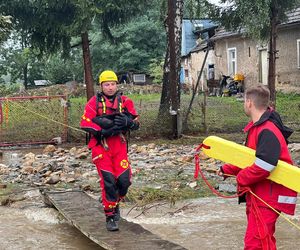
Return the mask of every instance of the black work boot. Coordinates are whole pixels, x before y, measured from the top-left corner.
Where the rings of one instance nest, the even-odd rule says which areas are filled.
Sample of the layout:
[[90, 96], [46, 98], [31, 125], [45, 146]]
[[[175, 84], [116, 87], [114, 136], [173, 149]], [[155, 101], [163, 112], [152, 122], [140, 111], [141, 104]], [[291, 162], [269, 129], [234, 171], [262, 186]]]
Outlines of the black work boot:
[[106, 219], [106, 227], [108, 231], [115, 231], [119, 230], [118, 225], [116, 222], [115, 218], [113, 217], [115, 216], [107, 216]]
[[119, 204], [117, 205], [116, 206], [114, 210], [114, 217], [115, 221], [119, 221], [120, 219], [120, 211]]

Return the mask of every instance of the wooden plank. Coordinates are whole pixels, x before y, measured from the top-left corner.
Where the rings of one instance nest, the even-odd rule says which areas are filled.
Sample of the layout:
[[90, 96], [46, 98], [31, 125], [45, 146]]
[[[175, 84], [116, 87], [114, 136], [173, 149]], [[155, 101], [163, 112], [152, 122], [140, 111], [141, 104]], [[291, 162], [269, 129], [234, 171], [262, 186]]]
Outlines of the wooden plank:
[[171, 242], [162, 239], [156, 235], [153, 234], [139, 225], [125, 220], [121, 218], [119, 222], [119, 226], [120, 230], [115, 232], [110, 232], [106, 230], [105, 217], [102, 206], [100, 202], [92, 198], [82, 191], [65, 191], [61, 192], [47, 191], [43, 191], [42, 193], [48, 203], [52, 204], [64, 217], [85, 235], [104, 249], [114, 250], [114, 249], [155, 250], [163, 249], [168, 250], [177, 250], [186, 249], [181, 246]]

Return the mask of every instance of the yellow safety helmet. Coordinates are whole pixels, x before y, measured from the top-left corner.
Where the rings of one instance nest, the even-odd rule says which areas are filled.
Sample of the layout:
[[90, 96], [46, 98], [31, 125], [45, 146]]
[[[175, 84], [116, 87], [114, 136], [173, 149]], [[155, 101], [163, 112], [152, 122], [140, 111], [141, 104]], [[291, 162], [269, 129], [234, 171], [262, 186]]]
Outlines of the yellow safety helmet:
[[118, 82], [118, 78], [116, 74], [115, 73], [115, 72], [108, 70], [106, 70], [102, 72], [99, 77], [99, 82], [100, 86], [103, 82], [110, 81], [114, 81]]

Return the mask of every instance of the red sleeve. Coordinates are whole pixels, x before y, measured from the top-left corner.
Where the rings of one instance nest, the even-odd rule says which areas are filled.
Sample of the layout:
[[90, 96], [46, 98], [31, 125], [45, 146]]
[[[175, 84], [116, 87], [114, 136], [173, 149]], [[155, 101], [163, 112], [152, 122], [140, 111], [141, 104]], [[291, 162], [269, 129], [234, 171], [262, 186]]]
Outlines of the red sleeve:
[[99, 131], [101, 130], [101, 127], [93, 122], [92, 121], [93, 118], [96, 117], [97, 114], [96, 109], [96, 98], [95, 96], [91, 98], [86, 105], [84, 111], [84, 113], [81, 118], [80, 125], [81, 128], [88, 132]]
[[255, 183], [265, 179], [270, 175], [270, 172], [267, 171], [258, 166], [254, 163], [254, 164], [240, 171], [240, 172], [237, 176], [237, 183], [241, 186], [248, 186]]
[[134, 117], [132, 118], [136, 118], [138, 115], [138, 114], [134, 106], [134, 105], [133, 101], [129, 98], [125, 96], [122, 97], [124, 97], [123, 102], [124, 109], [128, 112]]
[[279, 141], [275, 134], [269, 129], [264, 129], [266, 130], [261, 131], [258, 137], [258, 141], [256, 149], [256, 156], [255, 163], [248, 167], [240, 171], [237, 177], [237, 181], [240, 186], [248, 186], [263, 180], [266, 179], [275, 168], [278, 162], [281, 152], [281, 146]]
[[235, 166], [230, 164], [224, 164], [221, 169], [222, 169], [222, 171], [226, 176], [226, 174], [228, 175], [232, 175], [236, 176], [241, 170], [241, 168]]

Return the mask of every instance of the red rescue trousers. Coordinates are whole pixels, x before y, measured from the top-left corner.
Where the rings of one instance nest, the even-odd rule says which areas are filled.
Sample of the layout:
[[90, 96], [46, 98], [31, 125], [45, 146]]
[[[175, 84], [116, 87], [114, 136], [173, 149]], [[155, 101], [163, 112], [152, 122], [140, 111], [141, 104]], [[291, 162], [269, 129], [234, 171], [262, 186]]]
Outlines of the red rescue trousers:
[[247, 218], [248, 223], [244, 240], [244, 250], [276, 250], [276, 241], [274, 236], [275, 230], [275, 226], [277, 219], [279, 215], [271, 209], [267, 207], [258, 207], [255, 209], [251, 206], [247, 206], [246, 210]]
[[126, 196], [128, 189], [131, 184], [131, 170], [130, 165], [128, 161], [127, 148], [127, 144], [124, 138], [118, 135], [106, 138], [106, 142], [108, 147], [106, 150], [102, 145], [98, 145], [92, 148], [92, 156], [93, 162], [96, 166], [100, 177], [100, 185], [102, 193], [102, 202], [104, 209], [106, 215], [110, 215], [114, 214], [114, 209], [120, 200]]

